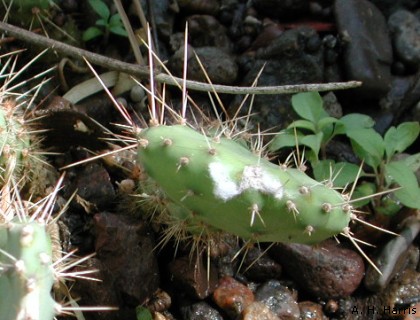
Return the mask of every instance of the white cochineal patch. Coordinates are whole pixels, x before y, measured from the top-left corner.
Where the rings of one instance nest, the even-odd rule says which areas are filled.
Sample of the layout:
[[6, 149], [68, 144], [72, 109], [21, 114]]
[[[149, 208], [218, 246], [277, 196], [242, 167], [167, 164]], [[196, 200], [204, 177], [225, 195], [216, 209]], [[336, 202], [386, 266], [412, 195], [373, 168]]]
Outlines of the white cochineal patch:
[[248, 189], [252, 189], [260, 191], [263, 193], [272, 195], [279, 200], [283, 197], [283, 185], [276, 177], [267, 172], [259, 166], [246, 166], [242, 173], [240, 181], [236, 182], [230, 176], [230, 170], [220, 162], [213, 162], [209, 164], [209, 172], [214, 185], [214, 195], [222, 200], [226, 201], [240, 194]]

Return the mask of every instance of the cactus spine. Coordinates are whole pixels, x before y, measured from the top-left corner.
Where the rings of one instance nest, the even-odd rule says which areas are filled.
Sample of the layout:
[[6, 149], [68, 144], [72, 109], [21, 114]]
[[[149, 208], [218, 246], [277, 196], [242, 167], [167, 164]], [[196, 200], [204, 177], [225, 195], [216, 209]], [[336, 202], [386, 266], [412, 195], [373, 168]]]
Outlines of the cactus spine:
[[200, 133], [185, 125], [162, 126], [149, 127], [141, 131], [138, 137], [139, 141], [138, 160], [146, 173], [161, 190], [157, 191], [166, 195], [161, 203], [173, 220], [185, 226], [186, 230], [191, 233], [199, 233], [203, 230], [224, 231], [249, 240], [261, 242], [296, 242], [310, 244], [319, 242], [343, 231], [348, 225], [351, 218], [351, 208], [346, 197], [330, 187], [312, 179], [300, 170], [278, 166], [252, 152], [239, 142], [222, 137], [210, 137]]

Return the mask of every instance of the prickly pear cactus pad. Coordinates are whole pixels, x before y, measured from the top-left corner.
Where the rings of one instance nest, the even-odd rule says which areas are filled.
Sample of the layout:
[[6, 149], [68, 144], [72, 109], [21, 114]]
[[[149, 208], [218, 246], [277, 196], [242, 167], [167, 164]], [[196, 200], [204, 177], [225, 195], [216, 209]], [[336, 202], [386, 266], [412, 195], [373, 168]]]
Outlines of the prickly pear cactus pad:
[[54, 273], [51, 258], [51, 243], [44, 224], [36, 222], [20, 222], [16, 219], [0, 227], [0, 290], [1, 294], [0, 305], [0, 311], [1, 319], [14, 319], [18, 320], [31, 319], [54, 319], [56, 304], [51, 295], [51, 289], [54, 282]]
[[255, 154], [236, 141], [222, 137], [208, 137], [185, 125], [162, 126], [149, 127], [141, 131], [138, 137], [139, 141], [138, 160], [146, 173], [167, 196], [164, 205], [173, 218], [186, 225], [189, 232], [200, 230], [200, 226], [205, 226], [230, 233], [246, 239], [262, 242], [296, 242], [310, 244], [319, 242], [343, 231], [348, 225], [351, 218], [351, 207], [344, 196], [331, 187], [316, 181], [297, 169], [278, 166]]

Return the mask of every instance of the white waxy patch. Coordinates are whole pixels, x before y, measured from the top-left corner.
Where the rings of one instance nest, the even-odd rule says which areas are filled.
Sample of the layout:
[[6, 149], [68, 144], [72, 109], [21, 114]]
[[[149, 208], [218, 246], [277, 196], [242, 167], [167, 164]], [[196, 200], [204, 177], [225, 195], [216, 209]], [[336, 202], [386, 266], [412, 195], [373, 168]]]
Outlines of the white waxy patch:
[[242, 177], [239, 188], [241, 191], [248, 189], [255, 189], [267, 194], [272, 194], [275, 198], [280, 199], [283, 197], [283, 185], [278, 179], [262, 169], [260, 166], [246, 166], [243, 171]]
[[246, 166], [243, 171], [239, 182], [232, 180], [230, 176], [230, 169], [218, 162], [213, 162], [209, 164], [209, 172], [214, 184], [214, 195], [222, 200], [226, 201], [240, 194], [246, 190], [251, 189], [257, 190], [263, 193], [272, 195], [279, 200], [283, 197], [283, 185], [278, 179], [264, 170], [259, 166]]
[[213, 162], [209, 164], [209, 170], [211, 178], [214, 183], [214, 195], [219, 198], [225, 201], [234, 197], [240, 193], [239, 189], [236, 183], [230, 177], [230, 173], [227, 167], [226, 167], [221, 163], [217, 162]]

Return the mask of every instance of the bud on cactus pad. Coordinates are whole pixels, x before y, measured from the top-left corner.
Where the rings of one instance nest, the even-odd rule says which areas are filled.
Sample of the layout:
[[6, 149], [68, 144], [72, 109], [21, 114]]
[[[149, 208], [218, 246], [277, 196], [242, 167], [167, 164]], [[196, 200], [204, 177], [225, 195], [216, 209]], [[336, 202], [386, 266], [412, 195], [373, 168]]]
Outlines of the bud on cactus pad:
[[160, 205], [176, 220], [183, 224], [189, 233], [200, 232], [202, 226], [219, 231], [224, 231], [249, 240], [260, 242], [293, 242], [309, 244], [317, 243], [341, 232], [347, 227], [351, 218], [351, 208], [346, 197], [329, 186], [314, 180], [298, 169], [279, 166], [252, 152], [239, 142], [223, 137], [212, 137], [204, 135], [185, 125], [162, 126], [149, 127], [141, 131], [138, 137], [139, 141], [138, 159], [146, 174], [155, 182], [165, 199], [160, 201]]
[[0, 300], [0, 313], [2, 319], [14, 319], [18, 320], [35, 319], [53, 319], [55, 314], [56, 304], [51, 295], [51, 289], [54, 282], [54, 273], [51, 256], [52, 255], [51, 242], [46, 230], [45, 225], [37, 222], [20, 222], [16, 218], [0, 227], [0, 292], [2, 292], [2, 297]]

